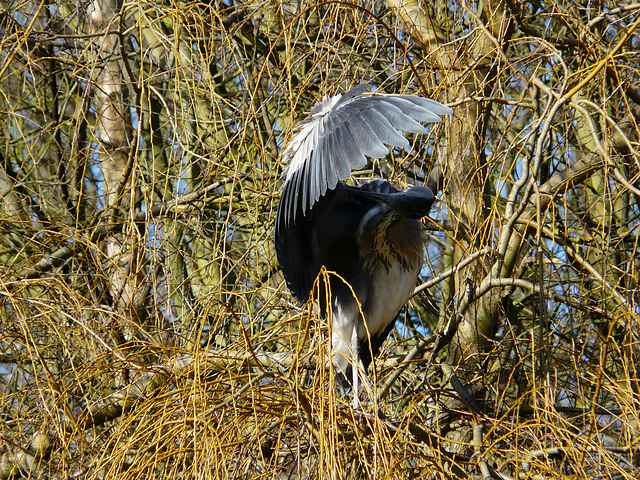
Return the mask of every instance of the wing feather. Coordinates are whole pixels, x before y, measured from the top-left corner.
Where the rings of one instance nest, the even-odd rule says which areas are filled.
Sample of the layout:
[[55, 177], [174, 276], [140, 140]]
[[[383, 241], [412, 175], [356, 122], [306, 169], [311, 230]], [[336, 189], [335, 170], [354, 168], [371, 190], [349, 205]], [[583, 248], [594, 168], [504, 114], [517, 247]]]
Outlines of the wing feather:
[[351, 123], [346, 123], [344, 126], [344, 154], [346, 157], [351, 159], [351, 164], [352, 170], [361, 169], [365, 167], [367, 163], [366, 154], [362, 149], [354, 133]]
[[407, 148], [409, 144], [408, 140], [400, 133], [396, 130], [388, 119], [375, 108], [370, 108], [362, 112], [361, 115], [373, 129], [383, 143], [396, 147]]
[[320, 198], [320, 192], [326, 191], [327, 187], [327, 178], [329, 174], [330, 167], [328, 163], [329, 159], [327, 153], [326, 142], [321, 142], [315, 152], [317, 155], [314, 160], [320, 165], [320, 177], [317, 184], [319, 188], [314, 194], [313, 203]]
[[385, 116], [390, 123], [396, 128], [402, 131], [417, 133], [424, 133], [424, 127], [418, 122], [402, 111], [397, 105], [392, 102], [386, 101], [380, 101], [372, 107], [381, 114]]
[[383, 158], [389, 153], [388, 149], [368, 123], [360, 115], [356, 115], [351, 123], [351, 124], [362, 152], [366, 155], [372, 158]]

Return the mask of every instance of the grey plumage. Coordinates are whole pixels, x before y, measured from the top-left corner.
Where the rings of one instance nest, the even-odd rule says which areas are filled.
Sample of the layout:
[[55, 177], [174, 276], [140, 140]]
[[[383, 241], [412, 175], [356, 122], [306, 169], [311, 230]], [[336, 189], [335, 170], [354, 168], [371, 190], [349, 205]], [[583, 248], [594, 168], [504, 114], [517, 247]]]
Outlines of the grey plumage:
[[275, 242], [277, 255], [289, 289], [298, 300], [306, 302], [318, 274], [323, 266], [339, 275], [330, 277], [328, 289], [321, 281], [317, 298], [323, 315], [332, 314], [331, 355], [344, 381], [350, 382], [354, 390], [354, 406], [358, 405], [358, 370], [363, 374], [391, 329], [396, 316], [413, 290], [422, 261], [423, 246], [419, 219], [428, 214], [435, 198], [428, 188], [418, 186], [403, 192], [387, 181], [377, 180], [353, 188], [341, 182], [355, 169], [363, 168], [369, 158], [380, 158], [388, 153], [387, 145], [406, 149], [410, 143], [397, 129], [418, 133], [424, 130], [420, 122], [439, 122], [451, 109], [435, 101], [413, 96], [367, 94], [370, 85], [359, 85], [342, 96], [326, 97], [314, 107], [283, 153], [283, 161], [288, 162], [276, 222]]

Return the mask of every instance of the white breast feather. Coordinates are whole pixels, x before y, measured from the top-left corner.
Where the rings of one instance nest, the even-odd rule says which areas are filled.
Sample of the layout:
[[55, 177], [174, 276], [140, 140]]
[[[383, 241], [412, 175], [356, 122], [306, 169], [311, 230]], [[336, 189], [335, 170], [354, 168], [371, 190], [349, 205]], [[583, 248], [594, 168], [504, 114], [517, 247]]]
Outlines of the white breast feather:
[[[405, 270], [397, 263], [393, 263], [389, 270], [379, 268], [374, 279], [374, 291], [379, 292], [388, 292], [388, 296], [374, 296], [368, 300], [367, 310], [368, 314], [366, 319], [367, 327], [370, 336], [375, 336], [381, 334], [391, 319], [395, 319], [397, 314], [407, 301], [415, 286], [418, 273], [418, 268], [410, 270]], [[363, 324], [358, 332], [359, 339], [364, 340], [367, 336], [367, 332]]]

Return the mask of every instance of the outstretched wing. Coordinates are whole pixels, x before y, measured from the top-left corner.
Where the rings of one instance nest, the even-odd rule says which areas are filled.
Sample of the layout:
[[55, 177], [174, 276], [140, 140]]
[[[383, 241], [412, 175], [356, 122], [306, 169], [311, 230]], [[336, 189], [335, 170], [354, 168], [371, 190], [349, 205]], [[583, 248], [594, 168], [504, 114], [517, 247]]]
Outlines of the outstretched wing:
[[367, 157], [381, 158], [387, 155], [389, 151], [386, 145], [404, 148], [409, 147], [409, 142], [398, 130], [422, 134], [424, 127], [418, 122], [440, 122], [443, 115], [452, 114], [452, 109], [436, 101], [420, 97], [382, 94], [364, 94], [371, 86], [363, 83], [341, 96], [326, 97], [314, 106], [309, 117], [300, 126], [300, 130], [289, 143], [283, 154], [283, 161], [288, 162], [278, 216], [283, 216], [277, 224], [287, 227], [300, 215], [304, 215], [327, 190], [334, 189], [338, 181], [348, 178], [352, 170], [363, 168], [367, 162]]

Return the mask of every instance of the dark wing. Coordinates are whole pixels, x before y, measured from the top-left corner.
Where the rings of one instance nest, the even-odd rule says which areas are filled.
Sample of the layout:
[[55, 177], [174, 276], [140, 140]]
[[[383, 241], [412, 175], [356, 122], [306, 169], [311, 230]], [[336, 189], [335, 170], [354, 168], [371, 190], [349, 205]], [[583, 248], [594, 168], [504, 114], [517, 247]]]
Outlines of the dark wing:
[[[307, 216], [303, 216], [295, 223], [285, 226], [283, 212], [287, 207], [284, 200], [292, 195], [285, 196], [283, 191], [283, 196], [280, 202], [276, 219], [275, 244], [277, 257], [288, 287], [294, 297], [303, 304], [307, 301], [315, 279], [320, 269], [317, 246], [313, 240], [314, 236], [314, 224], [313, 211]], [[330, 201], [332, 194], [335, 195], [335, 191], [325, 196], [324, 201]]]
[[300, 130], [289, 143], [283, 154], [283, 161], [289, 162], [285, 175], [284, 185], [278, 215], [283, 221], [277, 223], [287, 227], [301, 215], [305, 215], [326, 191], [334, 189], [338, 182], [347, 178], [353, 170], [363, 168], [367, 162], [367, 158], [381, 158], [389, 154], [386, 145], [404, 148], [409, 147], [409, 142], [398, 130], [417, 133], [424, 133], [424, 127], [418, 122], [440, 122], [443, 115], [452, 114], [452, 109], [436, 101], [415, 96], [376, 94], [364, 94], [371, 86], [363, 83], [345, 94], [325, 98], [314, 106], [309, 117], [300, 126]]
[[[353, 242], [360, 219], [365, 211], [373, 204], [372, 200], [354, 195], [356, 189], [339, 182], [334, 189], [327, 191], [308, 213], [286, 227], [282, 223], [284, 218], [281, 214], [282, 202], [279, 207], [276, 228], [275, 243], [277, 256], [288, 286], [294, 297], [302, 303], [306, 302], [320, 269], [324, 265], [330, 270], [346, 275], [353, 270], [357, 271], [358, 256], [357, 245]], [[320, 297], [321, 309], [324, 315], [324, 299]], [[344, 280], [351, 281], [350, 277]]]

